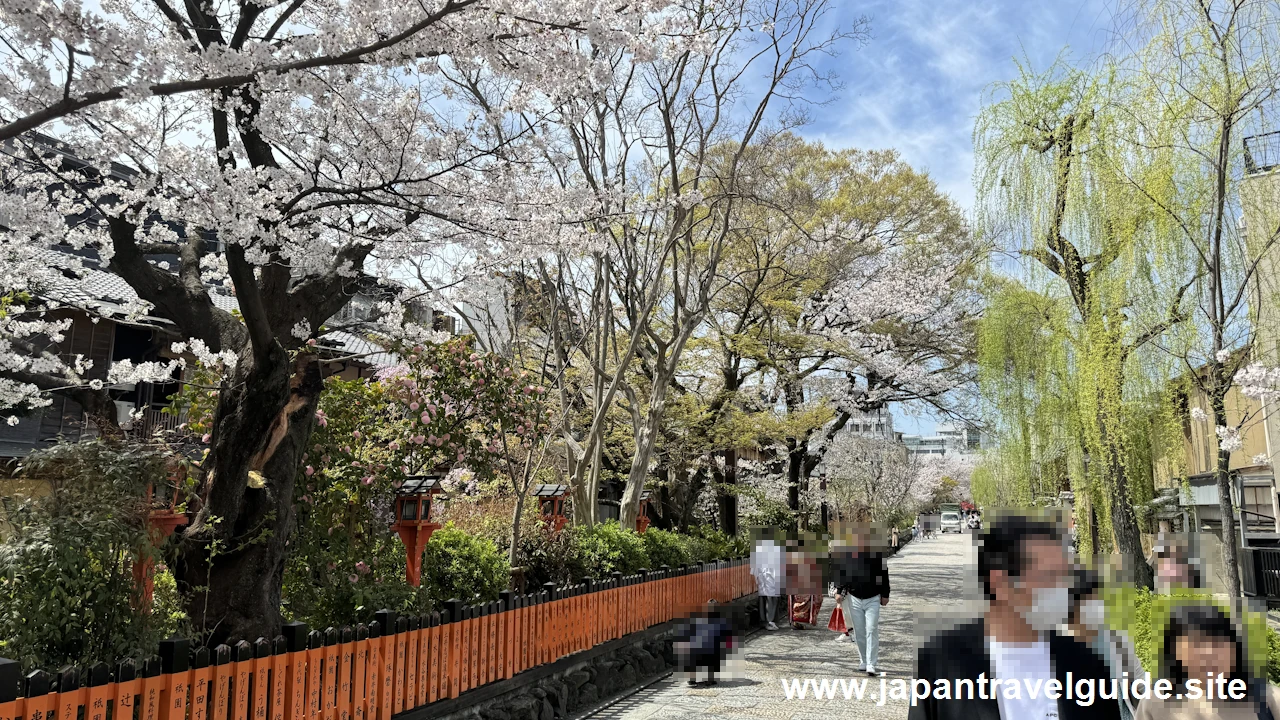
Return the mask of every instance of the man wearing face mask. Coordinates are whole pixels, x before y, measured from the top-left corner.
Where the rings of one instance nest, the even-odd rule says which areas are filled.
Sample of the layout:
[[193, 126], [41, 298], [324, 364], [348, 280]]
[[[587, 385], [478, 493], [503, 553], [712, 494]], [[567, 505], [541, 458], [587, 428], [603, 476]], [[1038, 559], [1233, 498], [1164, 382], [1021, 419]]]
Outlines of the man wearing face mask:
[[[978, 573], [988, 605], [984, 616], [935, 635], [918, 651], [916, 677], [935, 688], [942, 679], [953, 689], [949, 698], [938, 698], [935, 692], [910, 709], [909, 720], [1120, 720], [1118, 703], [1091, 698], [1085, 705], [1067, 697], [1066, 687], [1090, 679], [1095, 687], [1110, 675], [1104, 661], [1086, 645], [1057, 630], [1070, 618], [1073, 577], [1064, 536], [1055, 524], [1021, 516], [1010, 516], [994, 520], [978, 537]], [[1057, 700], [1047, 691], [1056, 680]], [[992, 680], [999, 680], [993, 692]]]

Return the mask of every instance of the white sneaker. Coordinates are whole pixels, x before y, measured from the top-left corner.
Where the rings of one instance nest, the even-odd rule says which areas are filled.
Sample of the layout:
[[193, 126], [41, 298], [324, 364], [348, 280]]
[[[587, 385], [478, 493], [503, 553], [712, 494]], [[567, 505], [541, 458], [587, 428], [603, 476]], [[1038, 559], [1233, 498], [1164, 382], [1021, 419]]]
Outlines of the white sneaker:
[[770, 622], [766, 625], [766, 629], [770, 631], [775, 631], [779, 629], [777, 625], [773, 622]]
[[851, 641], [850, 636], [844, 633], [840, 633], [834, 642], [843, 643], [847, 643]]
[[873, 665], [867, 665], [866, 669], [866, 673], [871, 676], [876, 676], [876, 671]]

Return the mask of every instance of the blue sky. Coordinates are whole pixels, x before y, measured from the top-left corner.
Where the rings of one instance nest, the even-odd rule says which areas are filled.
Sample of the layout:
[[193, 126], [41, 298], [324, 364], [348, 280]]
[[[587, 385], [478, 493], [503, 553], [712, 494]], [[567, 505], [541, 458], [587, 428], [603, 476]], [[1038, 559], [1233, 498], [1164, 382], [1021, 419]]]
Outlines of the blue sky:
[[[841, 3], [837, 19], [846, 23], [863, 14], [871, 18], [871, 41], [859, 50], [846, 52], [827, 65], [838, 73], [845, 85], [836, 101], [813, 110], [813, 123], [802, 133], [831, 147], [896, 148], [911, 165], [929, 171], [941, 188], [967, 210], [973, 205], [971, 129], [988, 85], [1013, 77], [1016, 59], [1043, 70], [1064, 50], [1078, 60], [1106, 49], [1111, 10], [1100, 0], [989, 0], [985, 3], [960, 0], [876, 0]], [[930, 434], [935, 424], [930, 418], [912, 418], [896, 412], [899, 431]]]

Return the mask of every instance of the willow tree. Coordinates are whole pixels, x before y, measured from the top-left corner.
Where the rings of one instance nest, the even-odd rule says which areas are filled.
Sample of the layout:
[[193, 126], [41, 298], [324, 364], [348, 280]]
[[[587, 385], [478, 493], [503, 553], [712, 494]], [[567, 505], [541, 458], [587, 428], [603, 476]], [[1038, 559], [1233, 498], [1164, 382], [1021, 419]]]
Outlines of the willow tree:
[[1185, 276], [1197, 285], [1189, 330], [1168, 348], [1183, 361], [1186, 376], [1207, 396], [1219, 442], [1214, 470], [1222, 522], [1224, 564], [1230, 594], [1241, 594], [1229, 457], [1240, 446], [1239, 425], [1228, 420], [1226, 399], [1234, 384], [1237, 372], [1253, 353], [1261, 303], [1275, 301], [1259, 294], [1258, 267], [1280, 240], [1280, 227], [1255, 227], [1245, 237], [1240, 200], [1245, 161], [1241, 140], [1280, 93], [1280, 4], [1274, 0], [1183, 1], [1150, 0], [1137, 4], [1127, 32], [1127, 45], [1136, 49], [1132, 55], [1113, 60], [1114, 71], [1126, 78], [1129, 96], [1123, 105], [1126, 153], [1116, 167], [1158, 223], [1180, 244]]
[[1132, 396], [1128, 373], [1140, 370], [1137, 356], [1147, 345], [1187, 318], [1184, 300], [1191, 282], [1175, 286], [1165, 281], [1167, 256], [1178, 256], [1165, 225], [1156, 222], [1139, 192], [1117, 170], [1124, 114], [1116, 109], [1124, 87], [1107, 73], [1095, 76], [1058, 64], [1042, 75], [1023, 70], [1018, 79], [997, 86], [993, 99], [981, 113], [975, 132], [980, 231], [997, 234], [1023, 261], [1029, 283], [1050, 293], [1068, 306], [1070, 325], [1066, 330], [1075, 363], [1072, 375], [1085, 445], [1106, 490], [1116, 547], [1134, 566], [1136, 582], [1150, 587], [1153, 573], [1144, 558], [1131, 481], [1136, 469], [1128, 445], [1126, 398]]

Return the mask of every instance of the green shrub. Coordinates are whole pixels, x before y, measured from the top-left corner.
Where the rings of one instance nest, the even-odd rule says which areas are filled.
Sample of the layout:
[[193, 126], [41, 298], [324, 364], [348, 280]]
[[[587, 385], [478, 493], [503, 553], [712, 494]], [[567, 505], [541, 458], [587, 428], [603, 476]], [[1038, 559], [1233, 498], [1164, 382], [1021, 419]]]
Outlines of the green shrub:
[[509, 587], [510, 567], [507, 559], [490, 540], [473, 537], [449, 524], [433, 534], [424, 552], [422, 563], [422, 578], [421, 591], [433, 607], [437, 607], [446, 600], [456, 598], [468, 603], [497, 600], [500, 592]]
[[523, 531], [517, 551], [516, 560], [518, 566], [523, 568], [526, 587], [533, 588], [551, 581], [559, 585], [568, 584], [596, 574], [590, 571], [585, 562], [575, 529], [566, 527], [559, 532], [554, 532], [544, 523], [539, 522]]
[[641, 536], [633, 530], [620, 527], [617, 522], [613, 520], [576, 532], [578, 547], [589, 574], [597, 578], [602, 578], [615, 572], [630, 574], [650, 565]]
[[58, 445], [32, 454], [23, 464], [22, 474], [48, 485], [49, 494], [18, 500], [5, 507], [0, 523], [10, 528], [0, 546], [0, 656], [16, 659], [27, 669], [110, 662], [153, 652], [156, 641], [175, 630], [183, 619], [168, 582], [158, 582], [158, 613], [139, 613], [131, 566], [138, 548], [147, 547], [145, 489], [149, 482], [161, 488], [167, 478], [168, 459], [158, 451], [94, 442]]
[[702, 563], [739, 557], [748, 554], [744, 542], [746, 541], [731, 537], [708, 526], [692, 528], [689, 535], [683, 537], [687, 553], [692, 563]]
[[689, 552], [687, 548], [687, 538], [678, 534], [655, 528], [650, 528], [641, 535], [645, 551], [652, 570], [666, 565], [674, 568], [691, 563]]
[[[1128, 634], [1145, 669], [1155, 674], [1159, 672], [1159, 660], [1165, 627], [1175, 605], [1186, 602], [1209, 602], [1221, 605], [1210, 595], [1183, 590], [1176, 591], [1174, 596], [1157, 594], [1144, 589], [1119, 588], [1105, 593], [1112, 625]], [[1261, 662], [1271, 683], [1280, 683], [1280, 635], [1266, 625], [1265, 618], [1250, 612], [1246, 618], [1250, 648], [1249, 656]], [[1224, 612], [1231, 614], [1230, 608], [1223, 607]]]

